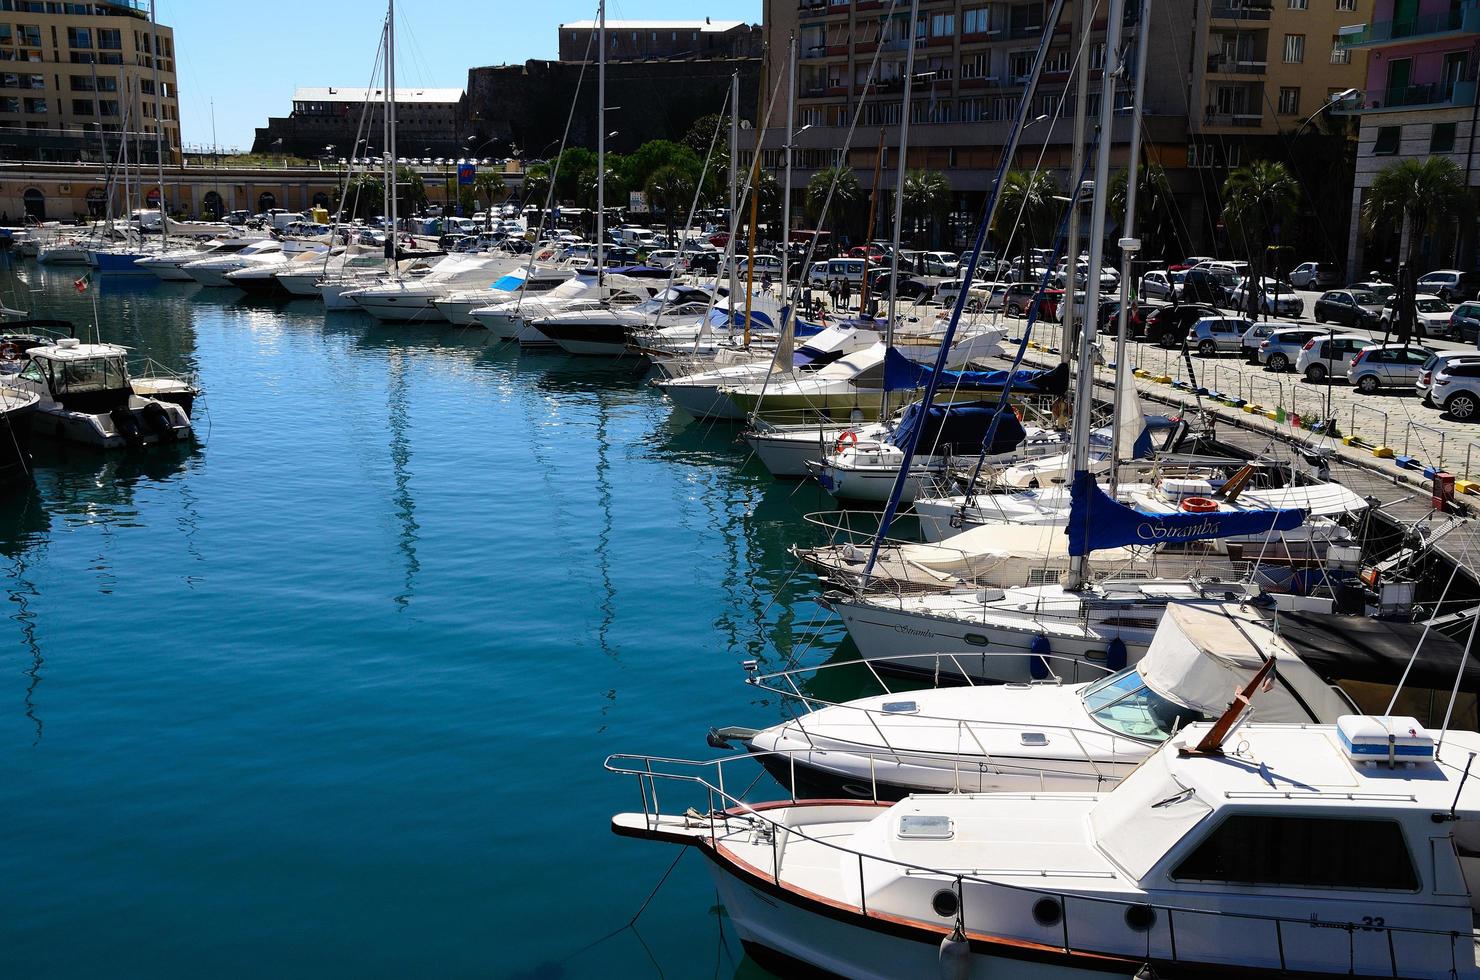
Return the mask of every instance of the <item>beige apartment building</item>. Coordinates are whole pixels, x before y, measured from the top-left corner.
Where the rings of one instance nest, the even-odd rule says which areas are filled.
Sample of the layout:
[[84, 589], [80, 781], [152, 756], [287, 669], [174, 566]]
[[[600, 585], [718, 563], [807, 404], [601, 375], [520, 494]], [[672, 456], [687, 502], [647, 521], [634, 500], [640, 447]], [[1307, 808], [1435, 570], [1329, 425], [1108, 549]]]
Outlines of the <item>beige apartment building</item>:
[[[919, 20], [910, 27], [908, 0], [890, 6], [885, 0], [764, 0], [766, 99], [779, 81], [778, 116], [786, 106], [786, 50], [793, 33], [799, 44], [795, 126], [807, 127], [795, 140], [793, 187], [802, 190], [815, 171], [832, 165], [861, 101], [859, 123], [845, 160], [869, 186], [881, 128], [886, 146], [897, 146], [906, 56], [912, 43], [916, 55], [908, 167], [940, 170], [948, 176], [961, 216], [973, 215], [1000, 162], [1000, 151], [1025, 90], [1037, 46], [1046, 28], [1054, 32], [1044, 71], [1027, 111], [1029, 121], [1014, 167], [1031, 167], [1041, 158], [1067, 186], [1070, 157], [1073, 58], [1068, 21], [1077, 4], [1069, 0], [1062, 23], [1045, 26], [1050, 5], [1042, 0], [921, 0]], [[1284, 154], [1294, 133], [1320, 139], [1320, 127], [1305, 125], [1338, 90], [1360, 86], [1365, 69], [1361, 56], [1335, 44], [1339, 27], [1362, 20], [1374, 0], [1156, 0], [1152, 5], [1144, 104], [1145, 157], [1165, 170], [1177, 198], [1187, 247], [1208, 248], [1220, 233], [1218, 192], [1227, 170], [1253, 159]], [[1093, 2], [1089, 54], [1093, 113], [1105, 61], [1105, 4]], [[785, 139], [782, 120], [774, 117], [762, 140], [764, 167], [778, 167]], [[1132, 70], [1122, 77], [1117, 104], [1129, 105]], [[1117, 115], [1114, 140], [1127, 141], [1128, 117]], [[894, 185], [893, 155], [888, 153], [882, 179], [887, 188]], [[877, 53], [876, 85], [866, 91], [865, 80]], [[1124, 167], [1124, 148], [1112, 153], [1117, 167]]]
[[53, 0], [0, 0], [0, 159], [74, 161], [116, 156], [121, 132], [138, 135], [130, 144], [132, 158], [154, 159], [156, 129], [162, 132], [166, 159], [178, 161], [180, 150], [179, 98], [172, 29], [149, 22], [149, 0], [91, 0], [82, 3]]

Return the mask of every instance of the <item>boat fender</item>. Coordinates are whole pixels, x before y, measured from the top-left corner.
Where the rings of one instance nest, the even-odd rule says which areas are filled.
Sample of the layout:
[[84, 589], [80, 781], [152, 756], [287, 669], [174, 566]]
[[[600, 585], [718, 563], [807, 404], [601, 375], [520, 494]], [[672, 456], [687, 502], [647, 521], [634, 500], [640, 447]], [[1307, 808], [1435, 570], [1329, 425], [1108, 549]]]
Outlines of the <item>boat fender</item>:
[[841, 433], [838, 438], [835, 447], [835, 454], [841, 454], [847, 445], [852, 445], [856, 446], [858, 442], [858, 438], [855, 432], [849, 430]]
[[19, 359], [20, 353], [17, 345], [12, 342], [6, 342], [0, 345], [0, 361], [13, 362]]
[[1128, 653], [1126, 645], [1120, 637], [1116, 636], [1112, 638], [1107, 646], [1106, 655], [1106, 667], [1112, 671], [1119, 671], [1127, 667]]
[[143, 444], [143, 433], [137, 418], [127, 408], [116, 408], [110, 414], [116, 431], [122, 436], [126, 443], [132, 446], [137, 446]]
[[175, 433], [170, 414], [164, 406], [156, 402], [147, 403], [142, 411], [143, 420], [147, 426], [162, 438], [173, 438]]
[[952, 932], [942, 939], [939, 949], [939, 967], [942, 980], [967, 980], [971, 972], [970, 947], [959, 922]]
[[1046, 634], [1040, 633], [1034, 636], [1030, 642], [1029, 667], [1030, 677], [1035, 680], [1045, 680], [1049, 675], [1049, 668], [1045, 657], [1051, 653], [1051, 644]]
[[1210, 498], [1195, 496], [1191, 496], [1183, 499], [1179, 507], [1184, 511], [1194, 513], [1207, 513], [1216, 512], [1219, 508], [1218, 503]]

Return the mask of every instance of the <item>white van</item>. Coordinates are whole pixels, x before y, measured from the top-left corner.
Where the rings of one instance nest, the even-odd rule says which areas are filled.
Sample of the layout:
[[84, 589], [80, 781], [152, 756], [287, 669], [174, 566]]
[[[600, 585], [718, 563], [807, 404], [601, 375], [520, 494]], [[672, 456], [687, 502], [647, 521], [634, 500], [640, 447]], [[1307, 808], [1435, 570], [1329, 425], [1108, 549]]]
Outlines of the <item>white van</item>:
[[813, 265], [811, 273], [811, 284], [815, 287], [819, 286], [824, 287], [830, 282], [846, 280], [855, 287], [861, 286], [867, 270], [867, 262], [860, 258], [835, 258]]
[[299, 212], [291, 212], [279, 210], [274, 210], [269, 213], [269, 223], [274, 230], [282, 231], [295, 222], [306, 222], [310, 220], [308, 216]]
[[[779, 279], [782, 272], [782, 262], [778, 256], [767, 254], [758, 254], [754, 257], [755, 267], [755, 274], [757, 279], [768, 274], [774, 279]], [[746, 275], [749, 265], [749, 257], [745, 255], [735, 256], [735, 266], [737, 274], [741, 276]], [[728, 276], [727, 269], [721, 273]]]
[[614, 230], [612, 236], [622, 245], [637, 248], [647, 248], [654, 246], [655, 233], [649, 229], [635, 226], [623, 226]]

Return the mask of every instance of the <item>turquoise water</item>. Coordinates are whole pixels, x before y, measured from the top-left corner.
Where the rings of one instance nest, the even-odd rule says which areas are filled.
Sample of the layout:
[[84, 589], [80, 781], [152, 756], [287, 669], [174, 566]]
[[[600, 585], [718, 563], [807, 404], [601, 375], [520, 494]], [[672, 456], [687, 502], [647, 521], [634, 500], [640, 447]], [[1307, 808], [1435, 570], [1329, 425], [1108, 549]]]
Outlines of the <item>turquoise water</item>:
[[[358, 314], [326, 314], [318, 304], [262, 305], [201, 287], [110, 281], [79, 297], [70, 271], [6, 265], [7, 303], [89, 324], [96, 299], [102, 336], [198, 374], [208, 393], [197, 415], [197, 446], [107, 457], [76, 449], [43, 454], [35, 490], [3, 500], [0, 545], [9, 603], [0, 663], [0, 868], [4, 973], [11, 976], [537, 977], [752, 976], [696, 853], [682, 859], [633, 929], [589, 945], [630, 920], [679, 851], [610, 835], [610, 814], [639, 807], [636, 785], [602, 771], [602, 758], [617, 750], [703, 757], [710, 724], [771, 724], [781, 711], [743, 684], [742, 660], [778, 664], [820, 611], [810, 576], [789, 577], [787, 546], [809, 536], [801, 515], [828, 505], [813, 487], [774, 483], [728, 429], [708, 431], [674, 414], [632, 368], [489, 348], [481, 331], [379, 326]], [[829, 623], [810, 659], [825, 657], [842, 637]]]

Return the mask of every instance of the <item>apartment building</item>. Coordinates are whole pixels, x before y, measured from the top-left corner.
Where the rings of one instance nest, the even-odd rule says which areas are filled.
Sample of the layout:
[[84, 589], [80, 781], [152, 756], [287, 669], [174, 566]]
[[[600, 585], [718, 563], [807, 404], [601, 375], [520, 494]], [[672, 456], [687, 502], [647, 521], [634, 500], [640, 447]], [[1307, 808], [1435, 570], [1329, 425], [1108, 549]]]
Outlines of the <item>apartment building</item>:
[[[788, 38], [795, 32], [799, 47], [796, 125], [809, 127], [796, 140], [794, 185], [801, 188], [817, 169], [832, 165], [839, 140], [863, 103], [848, 161], [868, 184], [880, 127], [887, 145], [897, 145], [905, 58], [912, 43], [916, 58], [908, 165], [946, 172], [963, 213], [970, 212], [992, 179], [1011, 120], [1024, 94], [1036, 48], [1046, 28], [1054, 33], [1045, 68], [1027, 111], [1030, 121], [1015, 166], [1031, 166], [1041, 158], [1067, 184], [1073, 103], [1064, 104], [1073, 70], [1069, 3], [1059, 25], [1047, 25], [1045, 0], [921, 0], [919, 21], [910, 26], [908, 4], [868, 0], [766, 0], [767, 79], [784, 78]], [[1362, 59], [1335, 46], [1339, 23], [1354, 16], [1337, 8], [1372, 4], [1369, 0], [1194, 0], [1187, 3], [1153, 3], [1144, 101], [1146, 157], [1164, 169], [1179, 200], [1188, 247], [1209, 248], [1220, 234], [1218, 191], [1228, 168], [1280, 152], [1285, 136], [1299, 130], [1339, 89], [1360, 84]], [[1103, 11], [1093, 18], [1088, 56], [1092, 87], [1098, 89], [1105, 60]], [[768, 168], [785, 141], [775, 121], [762, 140]], [[1117, 101], [1128, 105], [1133, 72], [1125, 72]], [[865, 82], [877, 52], [877, 85], [865, 92]], [[1117, 117], [1114, 139], [1125, 141], [1128, 128], [1124, 117]], [[886, 167], [885, 184], [893, 186], [892, 167]], [[1123, 167], [1123, 148], [1112, 156]]]
[[[1348, 110], [1359, 121], [1355, 181], [1351, 199], [1351, 233], [1348, 243], [1348, 268], [1361, 269], [1367, 258], [1359, 215], [1367, 191], [1379, 171], [1397, 160], [1447, 157], [1463, 170], [1472, 195], [1480, 195], [1480, 167], [1476, 166], [1477, 113], [1477, 69], [1480, 64], [1480, 3], [1445, 0], [1377, 0], [1370, 22], [1354, 24], [1342, 33], [1343, 48], [1367, 54], [1367, 74], [1361, 93]], [[1448, 228], [1438, 240], [1423, 236], [1418, 244], [1421, 261], [1427, 269], [1442, 266], [1476, 267], [1478, 261], [1475, 224], [1472, 217], [1454, 232]], [[1378, 229], [1378, 236], [1394, 244], [1396, 229]]]
[[66, 3], [55, 0], [0, 0], [0, 160], [95, 160], [117, 154], [120, 133], [138, 134], [130, 146], [136, 158], [154, 159], [156, 131], [161, 133], [166, 159], [179, 160], [180, 144], [179, 100], [172, 29], [150, 23], [148, 0], [96, 0]]

